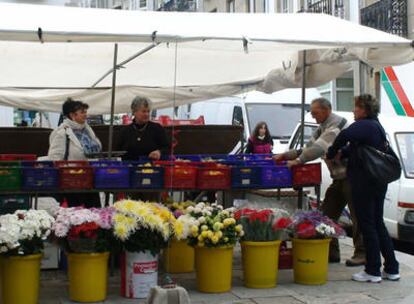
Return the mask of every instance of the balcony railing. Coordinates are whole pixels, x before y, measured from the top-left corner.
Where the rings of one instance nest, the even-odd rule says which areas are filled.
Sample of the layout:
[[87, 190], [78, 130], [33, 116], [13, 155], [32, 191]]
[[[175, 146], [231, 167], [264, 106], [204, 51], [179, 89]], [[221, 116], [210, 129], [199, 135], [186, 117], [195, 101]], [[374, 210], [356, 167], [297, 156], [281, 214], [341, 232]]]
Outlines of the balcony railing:
[[197, 10], [197, 5], [195, 0], [169, 0], [171, 1], [167, 1], [158, 9], [161, 11], [185, 11], [196, 12]]
[[407, 0], [382, 0], [362, 9], [361, 10], [361, 24], [384, 31], [390, 33], [405, 37], [407, 37], [408, 33], [407, 18]]
[[345, 18], [344, 0], [307, 0], [307, 12], [319, 13], [323, 13], [336, 16], [341, 18]]

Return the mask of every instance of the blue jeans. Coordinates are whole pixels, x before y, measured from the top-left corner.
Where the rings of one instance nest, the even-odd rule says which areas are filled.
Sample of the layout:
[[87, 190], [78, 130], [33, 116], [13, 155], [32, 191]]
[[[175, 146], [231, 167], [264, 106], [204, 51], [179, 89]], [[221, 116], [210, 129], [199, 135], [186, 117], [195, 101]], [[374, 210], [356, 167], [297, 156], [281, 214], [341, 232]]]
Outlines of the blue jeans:
[[381, 276], [381, 253], [384, 258], [384, 271], [390, 274], [399, 274], [399, 265], [395, 257], [393, 245], [392, 241], [385, 226], [383, 219], [383, 214], [384, 200], [387, 189], [387, 185], [378, 185], [368, 180], [363, 176], [356, 175], [350, 178], [353, 202], [358, 223], [361, 230], [366, 251], [366, 261], [365, 272], [371, 275]]

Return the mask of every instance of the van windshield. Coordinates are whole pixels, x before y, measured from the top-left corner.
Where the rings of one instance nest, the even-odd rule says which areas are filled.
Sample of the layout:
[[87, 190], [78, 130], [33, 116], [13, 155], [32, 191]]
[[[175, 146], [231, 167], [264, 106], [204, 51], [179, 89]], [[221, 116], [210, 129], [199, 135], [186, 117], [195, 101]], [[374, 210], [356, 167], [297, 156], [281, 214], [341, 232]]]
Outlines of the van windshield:
[[414, 178], [414, 133], [410, 132], [412, 133], [397, 133], [396, 135], [396, 139], [398, 146], [402, 163], [404, 169], [405, 175], [408, 178]]
[[[300, 119], [301, 113], [301, 104], [262, 104], [258, 103], [256, 104], [249, 104], [246, 106], [250, 129], [252, 133], [258, 122], [263, 121], [267, 123], [271, 136], [276, 139], [289, 139]], [[306, 109], [307, 111], [309, 107], [307, 104]]]

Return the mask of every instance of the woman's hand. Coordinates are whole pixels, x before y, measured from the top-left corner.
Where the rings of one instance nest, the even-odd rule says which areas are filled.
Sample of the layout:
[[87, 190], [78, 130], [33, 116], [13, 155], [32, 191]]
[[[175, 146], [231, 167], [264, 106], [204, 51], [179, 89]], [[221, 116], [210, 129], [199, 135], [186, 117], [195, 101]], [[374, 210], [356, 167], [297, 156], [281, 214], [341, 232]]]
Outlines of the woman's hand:
[[155, 160], [159, 160], [161, 156], [161, 154], [160, 150], [155, 150], [151, 152], [148, 156], [150, 159]]

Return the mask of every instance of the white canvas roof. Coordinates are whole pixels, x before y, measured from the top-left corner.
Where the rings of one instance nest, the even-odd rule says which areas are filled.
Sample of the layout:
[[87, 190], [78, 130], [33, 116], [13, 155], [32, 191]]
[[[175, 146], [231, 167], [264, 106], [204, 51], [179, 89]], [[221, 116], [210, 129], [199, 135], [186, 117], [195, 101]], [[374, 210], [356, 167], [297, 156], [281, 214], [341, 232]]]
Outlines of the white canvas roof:
[[[286, 88], [301, 87], [301, 51], [307, 50], [308, 64], [307, 87], [315, 87], [339, 76], [350, 69], [350, 61], [360, 60], [374, 67], [403, 64], [414, 60], [414, 51], [409, 40], [322, 14], [228, 14], [156, 12], [71, 8], [63, 7], [7, 4], [2, 3], [0, 10], [0, 104], [24, 108], [59, 112], [63, 101], [68, 96], [81, 99], [90, 104], [90, 113], [109, 113], [112, 75], [107, 76], [94, 90], [88, 89], [113, 66], [114, 42], [118, 43], [118, 64], [155, 42], [161, 44], [118, 69], [115, 112], [126, 112], [133, 97], [137, 95], [146, 95], [153, 100], [156, 108], [171, 106], [174, 97], [177, 105], [198, 100], [230, 95], [256, 89], [269, 93]], [[39, 41], [40, 32], [43, 43]]]

